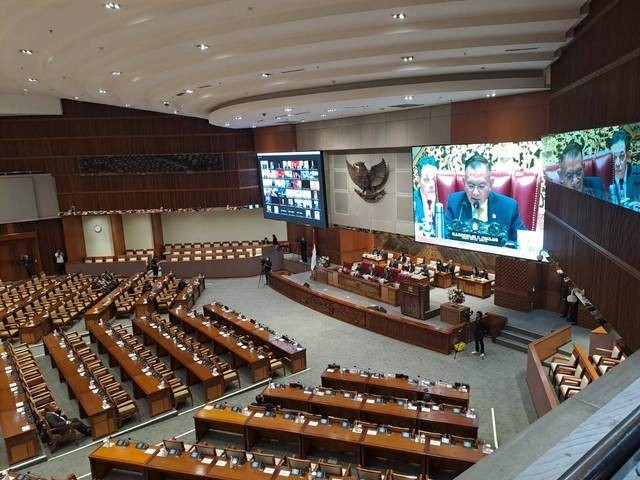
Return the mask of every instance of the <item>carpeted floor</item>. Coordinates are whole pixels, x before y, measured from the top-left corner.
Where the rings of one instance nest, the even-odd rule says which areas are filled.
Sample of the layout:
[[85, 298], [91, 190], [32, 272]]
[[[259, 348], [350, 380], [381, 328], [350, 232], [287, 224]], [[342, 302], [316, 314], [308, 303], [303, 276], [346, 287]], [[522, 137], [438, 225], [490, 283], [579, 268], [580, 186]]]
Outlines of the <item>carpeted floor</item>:
[[[206, 289], [195, 307], [217, 300], [294, 338], [307, 348], [308, 369], [295, 375], [295, 380], [311, 385], [319, 385], [321, 373], [329, 363], [335, 362], [347, 367], [356, 366], [382, 371], [401, 372], [426, 378], [468, 383], [471, 387], [471, 405], [478, 413], [480, 420], [479, 437], [493, 444], [495, 436], [501, 446], [526, 427], [535, 417], [525, 380], [526, 354], [487, 342], [485, 359], [472, 355], [468, 349], [455, 357], [444, 355], [400, 342], [353, 326], [314, 311], [294, 302], [259, 283], [257, 277], [240, 279], [207, 280]], [[142, 413], [141, 418], [122, 427], [135, 429], [122, 435], [154, 444], [167, 437], [179, 435], [187, 443], [195, 442], [192, 414], [203, 405], [201, 388], [197, 385], [192, 387], [195, 406], [187, 405], [169, 413], [159, 422], [147, 417], [145, 400], [137, 401]], [[87, 456], [98, 443], [83, 438], [78, 445], [71, 445], [52, 454], [44, 447], [48, 462], [30, 466], [27, 470], [40, 475], [63, 475], [71, 471], [87, 478], [90, 470]], [[471, 297], [468, 301], [473, 309], [487, 309], [508, 315], [510, 322], [526, 324], [527, 328], [545, 333], [562, 322], [556, 314], [540, 311], [524, 314], [493, 306], [493, 298], [482, 300]], [[57, 371], [51, 370], [49, 360], [38, 346], [33, 349], [39, 355], [38, 362], [50, 384], [55, 397], [69, 416], [78, 416], [77, 401], [68, 399], [65, 385], [58, 382]], [[229, 401], [240, 406], [251, 402], [264, 386], [251, 387], [246, 373], [242, 369], [242, 390], [228, 391]], [[209, 434], [206, 439], [223, 447], [235, 441], [227, 436]], [[446, 301], [446, 290], [434, 289], [431, 293], [432, 303]], [[260, 445], [265, 450], [271, 449], [279, 455], [287, 452], [282, 446]], [[6, 453], [1, 451], [0, 468], [7, 468]], [[370, 300], [351, 296], [350, 300], [370, 304]], [[582, 339], [587, 333], [575, 328], [575, 337]], [[73, 328], [82, 331], [85, 324], [81, 321]], [[110, 478], [130, 478], [118, 473]], [[297, 275], [308, 281], [308, 272]], [[335, 460], [350, 460], [334, 454]], [[124, 386], [131, 392], [130, 383]], [[131, 322], [120, 320], [126, 326]], [[495, 432], [492, 420], [495, 416]]]

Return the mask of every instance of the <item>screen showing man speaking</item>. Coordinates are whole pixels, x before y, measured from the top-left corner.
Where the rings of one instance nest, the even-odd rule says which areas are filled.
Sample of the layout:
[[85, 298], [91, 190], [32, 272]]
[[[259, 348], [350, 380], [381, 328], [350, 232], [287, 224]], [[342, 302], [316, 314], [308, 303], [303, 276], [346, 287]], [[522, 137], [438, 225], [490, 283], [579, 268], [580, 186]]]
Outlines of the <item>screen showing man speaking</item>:
[[543, 175], [540, 157], [540, 142], [433, 146], [414, 147], [412, 151], [413, 163], [413, 193], [415, 237], [417, 241], [440, 244], [526, 258], [536, 258], [542, 248], [543, 210]]

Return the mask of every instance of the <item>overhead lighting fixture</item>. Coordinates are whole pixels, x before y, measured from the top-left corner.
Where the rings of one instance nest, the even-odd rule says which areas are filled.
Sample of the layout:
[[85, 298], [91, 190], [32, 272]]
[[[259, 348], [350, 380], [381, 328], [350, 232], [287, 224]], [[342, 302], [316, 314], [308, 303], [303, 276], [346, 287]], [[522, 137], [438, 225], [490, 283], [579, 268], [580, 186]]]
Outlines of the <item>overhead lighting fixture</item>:
[[30, 77], [27, 80], [32, 83], [38, 82], [38, 79]]
[[407, 18], [407, 14], [403, 12], [397, 12], [399, 13], [394, 13], [391, 15], [393, 19], [398, 20], [403, 20]]
[[190, 89], [186, 89], [185, 92], [187, 94], [193, 94], [194, 92], [194, 90]]
[[328, 116], [324, 113], [323, 113], [319, 116], [324, 117]]
[[104, 7], [109, 10], [119, 10], [121, 7], [121, 5], [115, 2], [108, 2], [104, 4]]
[[495, 97], [496, 95], [496, 93], [494, 92], [492, 92], [491, 97]]
[[225, 127], [229, 127], [230, 125], [231, 124], [227, 122], [225, 123], [224, 124]]
[[294, 115], [292, 113], [288, 113], [287, 116], [287, 117], [291, 117]]
[[234, 119], [237, 120], [242, 120], [243, 117], [241, 116], [235, 116]]
[[204, 51], [208, 49], [209, 47], [209, 45], [205, 44], [197, 44], [196, 47], [197, 48], [202, 51]]
[[412, 62], [414, 60], [414, 56], [410, 56], [412, 55], [408, 56], [403, 56], [402, 58], [403, 62]]
[[74, 100], [79, 100], [80, 97], [78, 96], [74, 96]]
[[284, 112], [291, 112], [294, 110], [292, 109], [294, 108], [290, 107], [286, 106], [288, 107], [284, 107]]
[[251, 125], [251, 128], [255, 128], [254, 129], [258, 127], [255, 125]]
[[335, 108], [331, 108], [327, 110], [328, 113], [332, 113], [337, 111], [337, 109]]
[[260, 75], [264, 78], [267, 78], [271, 76], [272, 76], [272, 74], [267, 72], [265, 72]]
[[413, 100], [414, 98], [414, 96], [410, 95], [405, 95], [404, 98], [405, 101]]
[[27, 88], [23, 88], [23, 92], [28, 93], [29, 90]]
[[174, 114], [178, 114], [179, 113], [178, 110], [174, 110], [173, 113]]
[[111, 74], [113, 76], [119, 76], [123, 73], [120, 71], [112, 71]]
[[486, 95], [487, 99], [488, 98], [491, 96], [488, 92]]
[[128, 108], [132, 106], [130, 105], [132, 104], [126, 103], [125, 102], [124, 107]]
[[106, 94], [107, 92], [107, 90], [103, 89], [99, 89], [99, 93], [102, 94]]
[[165, 106], [169, 106], [170, 104], [170, 102], [168, 101], [163, 101], [163, 105]]
[[30, 49], [21, 49], [20, 48], [19, 53], [28, 55], [32, 55], [33, 53], [34, 52]]

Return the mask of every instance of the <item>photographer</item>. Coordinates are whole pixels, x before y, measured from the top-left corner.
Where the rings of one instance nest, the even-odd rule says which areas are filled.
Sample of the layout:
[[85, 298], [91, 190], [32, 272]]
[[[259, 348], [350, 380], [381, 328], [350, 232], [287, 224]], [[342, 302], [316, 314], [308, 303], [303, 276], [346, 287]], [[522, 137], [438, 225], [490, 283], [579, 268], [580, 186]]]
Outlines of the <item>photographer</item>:
[[266, 285], [270, 285], [269, 284], [270, 273], [272, 268], [272, 263], [269, 257], [264, 257], [266, 258], [261, 259], [261, 265], [262, 269], [261, 274], [265, 275]]

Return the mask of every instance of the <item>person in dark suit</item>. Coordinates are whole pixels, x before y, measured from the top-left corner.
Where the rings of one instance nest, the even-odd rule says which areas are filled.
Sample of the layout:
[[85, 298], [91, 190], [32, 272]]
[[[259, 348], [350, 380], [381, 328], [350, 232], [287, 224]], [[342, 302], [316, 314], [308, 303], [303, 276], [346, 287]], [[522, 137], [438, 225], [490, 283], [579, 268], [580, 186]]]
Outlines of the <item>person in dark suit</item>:
[[436, 269], [439, 273], [440, 272], [444, 271], [444, 266], [441, 260], [437, 260], [436, 263]]
[[423, 156], [418, 161], [415, 167], [414, 174], [414, 181], [418, 188], [415, 188], [413, 193], [414, 211], [414, 222], [419, 223], [432, 224], [434, 207], [437, 201], [436, 184], [436, 176], [439, 168], [437, 159], [432, 156]]
[[506, 228], [509, 241], [517, 241], [517, 230], [528, 230], [520, 218], [517, 202], [511, 198], [492, 191], [491, 167], [489, 161], [482, 156], [476, 153], [465, 162], [464, 177], [464, 191], [451, 193], [447, 200], [447, 208], [445, 218], [446, 225], [450, 227], [452, 220], [469, 220], [474, 219], [484, 222], [498, 223]]
[[69, 419], [58, 407], [54, 401], [45, 406], [45, 412], [44, 416], [45, 420], [51, 429], [59, 433], [63, 434], [66, 429], [72, 428], [86, 436], [91, 436], [91, 431], [90, 427], [77, 418], [73, 418]]
[[34, 265], [33, 258], [28, 254], [24, 254], [21, 258], [21, 262], [23, 266], [28, 277], [32, 277], [33, 275], [33, 269]]
[[474, 332], [475, 349], [471, 354], [478, 354], [478, 352], [483, 359], [485, 355], [484, 344], [484, 336], [488, 329], [482, 313], [483, 312], [477, 311], [475, 320], [476, 320]]
[[631, 137], [626, 130], [620, 129], [613, 134], [609, 142], [614, 164], [614, 185], [618, 202], [633, 201], [640, 201], [640, 166], [630, 164], [631, 156], [630, 150], [631, 146]]
[[447, 271], [452, 274], [456, 273], [455, 272], [455, 265], [452, 259], [450, 259], [447, 264], [446, 267], [446, 271]]
[[303, 237], [302, 236], [299, 242], [300, 253], [302, 262], [306, 263], [307, 261], [307, 242], [305, 238]]
[[600, 177], [596, 176], [592, 177], [584, 177], [584, 166], [582, 146], [574, 141], [570, 141], [561, 154], [559, 165], [559, 175], [561, 184], [566, 187], [600, 198], [604, 198], [605, 192], [605, 187]]
[[158, 277], [159, 273], [159, 265], [155, 256], [153, 256], [150, 261], [149, 265], [151, 270], [154, 277]]
[[272, 245], [277, 247], [278, 245], [278, 240], [275, 234], [272, 234]]

